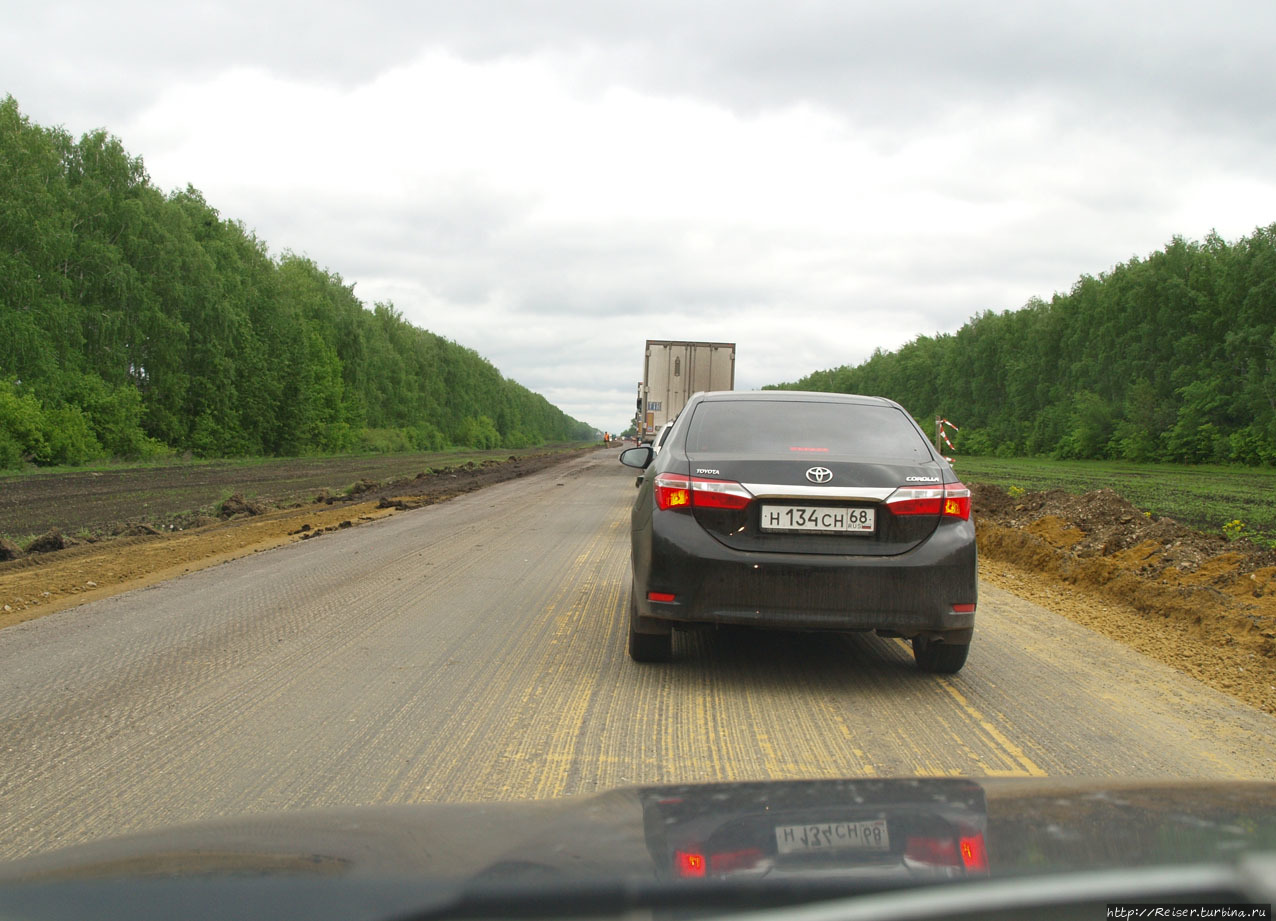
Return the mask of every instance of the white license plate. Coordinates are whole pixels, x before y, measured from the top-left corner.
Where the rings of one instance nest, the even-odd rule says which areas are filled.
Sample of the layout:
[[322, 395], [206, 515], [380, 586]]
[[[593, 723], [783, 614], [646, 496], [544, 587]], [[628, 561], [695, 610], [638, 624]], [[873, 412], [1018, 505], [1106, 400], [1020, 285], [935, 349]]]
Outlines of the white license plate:
[[839, 507], [816, 507], [763, 504], [760, 511], [760, 527], [764, 531], [813, 532], [838, 533], [872, 533], [875, 528], [875, 510], [871, 508]]
[[857, 822], [840, 822], [777, 826], [775, 830], [778, 851], [780, 855], [840, 849], [853, 849], [879, 851], [889, 851], [890, 845], [887, 824], [884, 819]]

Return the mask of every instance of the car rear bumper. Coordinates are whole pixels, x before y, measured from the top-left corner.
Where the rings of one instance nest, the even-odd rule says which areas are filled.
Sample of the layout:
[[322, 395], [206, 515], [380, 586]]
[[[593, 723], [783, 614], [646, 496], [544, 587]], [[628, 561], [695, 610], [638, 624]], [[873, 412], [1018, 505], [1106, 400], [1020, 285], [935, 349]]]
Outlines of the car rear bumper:
[[[737, 551], [723, 545], [700, 527], [689, 514], [656, 514], [651, 523], [650, 546], [637, 546], [642, 534], [634, 535], [635, 604], [639, 630], [657, 631], [678, 624], [737, 624], [801, 630], [878, 630], [906, 636], [944, 634], [955, 642], [974, 627], [974, 611], [954, 612], [954, 605], [975, 605], [977, 598], [976, 555], [973, 524], [969, 521], [945, 520], [927, 540], [909, 552], [891, 556], [837, 556]], [[650, 601], [648, 592], [674, 595], [673, 601]]]

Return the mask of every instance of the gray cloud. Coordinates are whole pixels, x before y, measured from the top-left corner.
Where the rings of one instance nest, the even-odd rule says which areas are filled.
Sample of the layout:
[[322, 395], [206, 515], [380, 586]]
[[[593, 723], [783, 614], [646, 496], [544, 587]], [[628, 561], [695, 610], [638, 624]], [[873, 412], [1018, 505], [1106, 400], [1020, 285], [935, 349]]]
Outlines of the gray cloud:
[[[72, 89], [117, 114], [173, 81], [204, 77], [235, 66], [259, 66], [284, 77], [352, 86], [363, 83], [428, 47], [445, 47], [478, 62], [537, 52], [592, 52], [592, 66], [581, 73], [598, 87], [616, 83], [708, 97], [743, 110], [811, 100], [874, 122], [926, 118], [970, 98], [1007, 101], [1037, 92], [1069, 96], [1094, 116], [1112, 110], [1137, 117], [1174, 115], [1188, 124], [1234, 124], [1273, 130], [1266, 97], [1276, 75], [1269, 37], [1276, 32], [1276, 8], [1267, 3], [1063, 2], [1048, 4], [913, 2], [891, 4], [833, 1], [790, 4], [748, 0], [654, 0], [640, 4], [482, 0], [454, 3], [383, 0], [325, 8], [310, 2], [239, 0], [184, 5], [161, 2], [60, 2], [8, 10], [3, 46], [9, 92], [39, 95], [48, 88]], [[105, 101], [122, 91], [116, 106]]]
[[738, 384], [754, 387], [861, 359], [919, 335], [952, 330], [978, 311], [1012, 309], [1165, 244], [1174, 233], [1200, 237], [1214, 226], [1230, 238], [1276, 219], [1276, 182], [1266, 169], [1276, 132], [1269, 96], [1276, 79], [1276, 7], [1269, 3], [880, 3], [651, 0], [647, 2], [377, 2], [327, 7], [310, 2], [55, 2], [8, 10], [0, 41], [0, 93], [12, 93], [32, 119], [78, 132], [104, 125], [144, 158], [161, 186], [196, 185], [225, 216], [243, 220], [275, 249], [300, 251], [343, 276], [367, 302], [390, 299], [410, 320], [479, 350], [505, 373], [600, 427], [617, 428], [628, 418], [644, 338], [726, 339], [739, 342]]

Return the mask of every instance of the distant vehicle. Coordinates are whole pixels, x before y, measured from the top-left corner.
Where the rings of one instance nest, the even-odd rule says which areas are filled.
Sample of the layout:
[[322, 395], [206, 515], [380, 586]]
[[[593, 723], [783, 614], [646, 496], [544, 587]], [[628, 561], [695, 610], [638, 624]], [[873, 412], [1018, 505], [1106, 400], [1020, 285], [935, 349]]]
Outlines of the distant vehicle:
[[620, 453], [622, 464], [645, 469], [632, 513], [632, 581], [629, 651], [635, 661], [666, 661], [672, 656], [671, 630], [705, 624], [732, 624], [801, 630], [870, 631], [911, 640], [917, 667], [927, 672], [954, 673], [964, 665], [973, 633], [976, 604], [976, 552], [970, 493], [903, 407], [885, 398], [835, 394], [770, 391], [696, 394], [668, 433], [660, 454], [646, 444]]
[[662, 340], [647, 340], [645, 345], [643, 379], [639, 384], [637, 426], [640, 442], [651, 443], [664, 425], [677, 417], [690, 396], [698, 392], [727, 391], [734, 389], [735, 343]]
[[653, 441], [652, 445], [654, 453], [658, 454], [662, 447], [673, 425], [673, 422], [666, 422], [661, 428]]

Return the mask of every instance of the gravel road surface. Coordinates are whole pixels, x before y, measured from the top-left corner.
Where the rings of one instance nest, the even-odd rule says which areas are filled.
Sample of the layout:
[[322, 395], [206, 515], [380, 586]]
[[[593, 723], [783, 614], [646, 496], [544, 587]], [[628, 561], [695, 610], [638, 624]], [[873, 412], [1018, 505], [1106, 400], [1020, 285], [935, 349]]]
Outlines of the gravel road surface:
[[604, 450], [448, 502], [260, 554], [0, 630], [0, 860], [113, 835], [213, 817], [331, 805], [524, 799], [576, 794], [633, 783], [875, 775], [1072, 776], [1160, 778], [1276, 778], [1276, 720], [1082, 627], [990, 586], [983, 586], [976, 639], [966, 670], [953, 678], [921, 675], [900, 640], [723, 631], [677, 636], [673, 665], [637, 666], [624, 653], [629, 507], [634, 495], [632, 472]]

